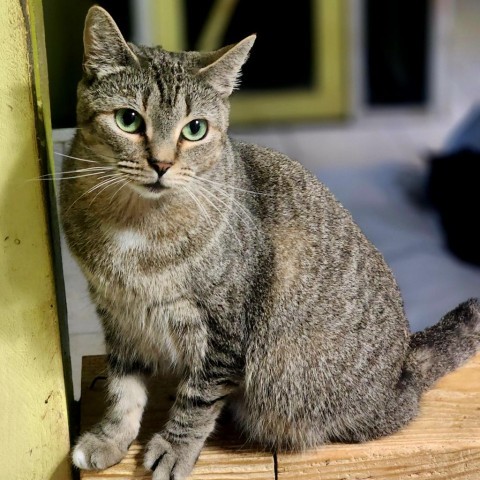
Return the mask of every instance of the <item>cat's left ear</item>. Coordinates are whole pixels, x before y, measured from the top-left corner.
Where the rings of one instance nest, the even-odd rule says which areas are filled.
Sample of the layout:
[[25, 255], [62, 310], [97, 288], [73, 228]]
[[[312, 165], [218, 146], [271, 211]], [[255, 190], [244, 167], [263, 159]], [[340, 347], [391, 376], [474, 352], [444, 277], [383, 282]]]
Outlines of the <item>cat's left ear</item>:
[[239, 78], [242, 65], [246, 62], [250, 51], [256, 39], [256, 35], [251, 35], [238, 43], [224, 47], [217, 51], [206, 54], [202, 54], [202, 62], [204, 66], [198, 71], [197, 75], [205, 80], [213, 87], [224, 97], [228, 97], [238, 85]]
[[123, 37], [118, 27], [113, 19], [106, 10], [98, 6], [93, 6], [89, 10], [86, 18], [83, 37], [84, 41], [84, 61], [83, 65], [85, 73], [90, 76], [102, 77], [108, 74], [117, 72], [130, 65], [139, 63], [138, 59]]

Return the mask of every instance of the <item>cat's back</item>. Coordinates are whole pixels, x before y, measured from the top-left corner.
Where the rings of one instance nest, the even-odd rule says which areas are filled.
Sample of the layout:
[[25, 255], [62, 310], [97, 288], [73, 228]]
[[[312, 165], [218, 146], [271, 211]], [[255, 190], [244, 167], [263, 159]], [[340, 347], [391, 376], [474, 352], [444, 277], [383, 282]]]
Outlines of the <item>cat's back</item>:
[[286, 155], [269, 148], [237, 141], [233, 141], [233, 146], [237, 156], [243, 167], [245, 174], [244, 179], [250, 188], [258, 194], [258, 213], [267, 225], [277, 228], [288, 224], [296, 226], [311, 232], [315, 237], [322, 233], [322, 229], [337, 230], [338, 234], [347, 231], [359, 241], [373, 248], [353, 220], [350, 214], [336, 199], [329, 189], [310, 172], [299, 163]]
[[[255, 334], [250, 336], [246, 366], [246, 396], [251, 407], [240, 413], [259, 437], [277, 437], [281, 444], [290, 434], [294, 440], [299, 424], [306, 418], [312, 419], [301, 425], [305, 432], [321, 422], [324, 429], [326, 419], [317, 412], [326, 412], [335, 404], [337, 411], [350, 412], [352, 418], [363, 414], [366, 391], [357, 386], [362, 383], [368, 386], [368, 395], [383, 397], [400, 374], [409, 336], [401, 298], [393, 276], [382, 256], [365, 236], [347, 211], [324, 185], [298, 163], [284, 155], [265, 148], [236, 142], [233, 147], [244, 170], [244, 188], [256, 191], [255, 213], [271, 247], [269, 290], [262, 300], [262, 310], [251, 327]], [[320, 433], [328, 438], [348, 427], [348, 419], [345, 424], [333, 413], [331, 430], [324, 430]], [[286, 418], [295, 418], [290, 431], [288, 426], [279, 433], [277, 426]], [[292, 401], [302, 385], [302, 398], [316, 400], [303, 403]], [[269, 413], [267, 423], [256, 415], [262, 409]], [[301, 441], [309, 445], [310, 432]], [[318, 431], [310, 437], [318, 439]]]
[[272, 248], [272, 265], [275, 270], [272, 302], [275, 310], [280, 307], [294, 316], [317, 318], [324, 325], [333, 326], [332, 331], [338, 333], [338, 328], [350, 330], [357, 321], [370, 325], [370, 333], [375, 330], [385, 328], [386, 321], [393, 330], [405, 331], [406, 326], [402, 304], [397, 285], [389, 268], [380, 253], [366, 237], [347, 211], [327, 188], [300, 164], [285, 155], [267, 148], [234, 141], [234, 150], [244, 169], [245, 188], [257, 192], [253, 209]]

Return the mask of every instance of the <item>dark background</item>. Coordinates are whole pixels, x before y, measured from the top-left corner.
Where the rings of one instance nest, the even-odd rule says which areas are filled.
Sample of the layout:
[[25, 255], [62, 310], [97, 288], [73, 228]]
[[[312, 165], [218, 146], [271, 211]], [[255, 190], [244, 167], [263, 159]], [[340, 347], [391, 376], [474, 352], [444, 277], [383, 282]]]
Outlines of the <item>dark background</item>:
[[364, 31], [366, 48], [365, 55], [366, 59], [367, 75], [366, 95], [368, 104], [375, 106], [424, 105], [428, 100], [429, 25], [431, 10], [429, 0], [404, 1], [406, 0], [367, 0], [364, 5]]
[[[428, 86], [430, 1], [426, 0], [365, 0], [363, 13], [365, 82], [364, 102], [372, 107], [423, 106], [428, 102], [429, 96]], [[258, 33], [258, 39], [249, 61], [243, 70], [242, 90], [266, 90], [308, 88], [312, 82], [312, 64], [316, 61], [312, 45], [315, 26], [311, 22], [311, 2], [277, 2], [265, 0], [262, 8], [258, 8], [258, 0], [240, 0], [224, 39], [224, 45], [236, 42], [252, 33]], [[130, 2], [123, 0], [76, 0], [72, 3], [61, 0], [43, 0], [53, 128], [73, 127], [75, 122], [76, 85], [81, 76], [81, 66], [83, 53], [82, 36], [84, 20], [89, 7], [95, 3], [107, 9], [119, 26], [126, 39], [131, 40]], [[194, 49], [200, 30], [214, 0], [183, 0], [186, 4], [188, 49]]]

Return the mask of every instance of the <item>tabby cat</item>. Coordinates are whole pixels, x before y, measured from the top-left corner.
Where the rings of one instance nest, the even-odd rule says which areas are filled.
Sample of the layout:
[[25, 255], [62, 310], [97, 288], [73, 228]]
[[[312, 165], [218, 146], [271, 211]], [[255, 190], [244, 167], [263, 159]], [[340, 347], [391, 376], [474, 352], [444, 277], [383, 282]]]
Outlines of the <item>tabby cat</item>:
[[109, 356], [108, 389], [109, 407], [101, 423], [80, 437], [72, 453], [74, 465], [83, 469], [102, 469], [120, 461], [138, 433], [147, 397], [145, 378], [160, 369], [175, 371], [181, 378], [168, 421], [147, 445], [144, 461], [156, 480], [187, 478], [223, 407], [230, 405], [241, 428], [260, 445], [272, 449], [302, 449], [332, 441], [361, 442], [395, 432], [416, 416], [420, 395], [440, 377], [460, 365], [479, 349], [480, 301], [470, 299], [445, 316], [436, 326], [411, 335], [396, 282], [382, 257], [324, 185], [298, 163], [277, 152], [228, 138], [229, 96], [237, 85], [240, 70], [256, 38], [252, 35], [237, 43], [209, 53], [187, 52], [175, 53], [126, 43], [111, 17], [102, 9], [94, 6], [87, 15], [84, 37], [84, 75], [78, 87], [78, 129], [63, 174], [70, 180], [61, 184], [62, 222], [69, 246], [88, 280], [90, 293], [103, 324]]

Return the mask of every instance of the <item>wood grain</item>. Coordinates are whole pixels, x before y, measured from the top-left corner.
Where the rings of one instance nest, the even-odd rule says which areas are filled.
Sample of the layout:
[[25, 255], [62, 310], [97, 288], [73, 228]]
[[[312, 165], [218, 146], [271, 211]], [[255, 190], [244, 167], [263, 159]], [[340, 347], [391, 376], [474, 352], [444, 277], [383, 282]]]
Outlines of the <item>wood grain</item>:
[[423, 480], [480, 480], [480, 354], [460, 369], [446, 376], [435, 385], [433, 389], [423, 395], [421, 406], [421, 412], [417, 419], [400, 432], [383, 439], [362, 444], [340, 444], [330, 445], [301, 454], [278, 454], [278, 480], [404, 480], [408, 479]]
[[[341, 444], [329, 445], [299, 454], [278, 454], [277, 459], [277, 480], [480, 480], [480, 354], [461, 368], [445, 377], [422, 397], [420, 416], [402, 431], [389, 437], [363, 444]], [[217, 433], [203, 450], [191, 478], [200, 480], [259, 480], [276, 478], [273, 457], [251, 445], [244, 445], [239, 434], [227, 419], [223, 419]], [[101, 472], [81, 472], [81, 480], [101, 479], [116, 480], [131, 478], [148, 480], [152, 477], [141, 466], [144, 445], [149, 436], [161, 428], [173, 399], [176, 379], [163, 377], [155, 380], [151, 386], [150, 406], [146, 414], [139, 441], [133, 444], [124, 460], [119, 464]], [[103, 409], [104, 384], [99, 379], [92, 388], [91, 381], [105, 370], [105, 356], [84, 357], [82, 377], [82, 429], [87, 428], [99, 418]]]

